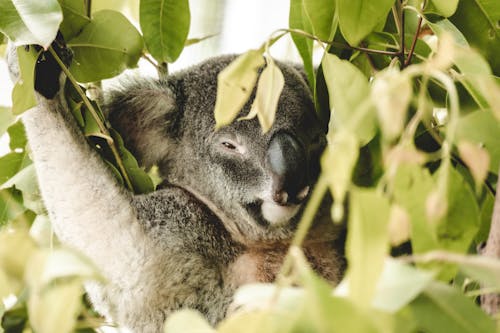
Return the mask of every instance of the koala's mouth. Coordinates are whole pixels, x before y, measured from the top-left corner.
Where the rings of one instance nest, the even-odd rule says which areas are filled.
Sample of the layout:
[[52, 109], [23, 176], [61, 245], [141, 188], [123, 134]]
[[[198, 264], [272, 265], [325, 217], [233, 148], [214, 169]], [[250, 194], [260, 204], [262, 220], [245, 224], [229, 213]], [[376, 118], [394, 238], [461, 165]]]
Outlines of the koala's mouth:
[[294, 205], [279, 205], [270, 201], [260, 199], [256, 201], [248, 204], [245, 207], [250, 216], [260, 225], [264, 227], [271, 227], [269, 226], [277, 227], [291, 223], [295, 223], [298, 218], [298, 214], [302, 206], [298, 204]]

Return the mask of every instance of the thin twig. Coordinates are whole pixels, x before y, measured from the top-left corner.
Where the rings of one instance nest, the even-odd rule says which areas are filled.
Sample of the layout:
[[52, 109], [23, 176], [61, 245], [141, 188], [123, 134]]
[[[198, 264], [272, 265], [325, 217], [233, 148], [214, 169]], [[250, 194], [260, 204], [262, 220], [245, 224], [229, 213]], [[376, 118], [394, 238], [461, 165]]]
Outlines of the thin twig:
[[407, 56], [406, 60], [404, 64], [405, 67], [409, 65], [413, 56], [417, 41], [420, 31], [423, 19], [422, 16], [420, 16], [417, 24], [417, 28], [411, 45], [410, 50]]
[[110, 132], [93, 106], [75, 79], [66, 66], [59, 57], [52, 47], [48, 47], [50, 52], [65, 74], [70, 81], [81, 98], [83, 102], [96, 122], [99, 129], [104, 136], [110, 148], [126, 184], [127, 188], [133, 191], [133, 186], [124, 165], [114, 141], [111, 136]]
[[89, 19], [91, 18], [91, 12], [92, 4], [92, 0], [86, 0], [86, 13]]

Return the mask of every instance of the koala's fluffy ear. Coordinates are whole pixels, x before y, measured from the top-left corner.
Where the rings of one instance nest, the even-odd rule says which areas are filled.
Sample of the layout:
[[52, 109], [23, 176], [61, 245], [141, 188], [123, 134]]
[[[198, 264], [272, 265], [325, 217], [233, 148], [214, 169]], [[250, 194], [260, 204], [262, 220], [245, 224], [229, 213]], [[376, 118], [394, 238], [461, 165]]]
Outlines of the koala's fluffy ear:
[[121, 88], [111, 91], [106, 95], [105, 109], [112, 127], [120, 133], [124, 140], [125, 145], [134, 155], [138, 159], [139, 163], [147, 168], [167, 157], [173, 148], [173, 144], [178, 136], [181, 109], [178, 105], [174, 85], [168, 82], [149, 79], [136, 79], [127, 83], [123, 83]]

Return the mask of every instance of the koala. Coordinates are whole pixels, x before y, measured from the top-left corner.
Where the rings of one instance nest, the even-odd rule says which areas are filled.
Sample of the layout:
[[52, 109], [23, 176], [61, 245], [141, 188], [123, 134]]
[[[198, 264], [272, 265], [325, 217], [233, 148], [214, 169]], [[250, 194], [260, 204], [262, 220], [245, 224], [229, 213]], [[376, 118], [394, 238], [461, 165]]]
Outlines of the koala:
[[[161, 332], [167, 316], [175, 310], [190, 308], [199, 310], [213, 326], [223, 319], [238, 287], [251, 282], [272, 282], [276, 277], [319, 171], [319, 156], [325, 145], [325, 127], [315, 113], [312, 97], [303, 73], [294, 65], [277, 61], [285, 79], [285, 86], [281, 95], [274, 125], [264, 135], [256, 119], [235, 122], [216, 131], [213, 113], [216, 98], [217, 76], [236, 56], [219, 56], [174, 74], [163, 80], [136, 77], [107, 93], [104, 105], [110, 123], [122, 136], [127, 147], [146, 169], [156, 164], [164, 181], [152, 194], [134, 195], [122, 186], [81, 133], [69, 110], [62, 90], [49, 97], [38, 95], [38, 106], [26, 112], [23, 118], [42, 195], [56, 234], [62, 242], [91, 258], [106, 279], [107, 283], [88, 282], [86, 289], [95, 309], [114, 322], [135, 332]], [[339, 282], [344, 265], [339, 244], [339, 230], [330, 220], [329, 199], [326, 198], [302, 247], [313, 268], [331, 283]], [[255, 91], [240, 113], [245, 116], [250, 108]]]

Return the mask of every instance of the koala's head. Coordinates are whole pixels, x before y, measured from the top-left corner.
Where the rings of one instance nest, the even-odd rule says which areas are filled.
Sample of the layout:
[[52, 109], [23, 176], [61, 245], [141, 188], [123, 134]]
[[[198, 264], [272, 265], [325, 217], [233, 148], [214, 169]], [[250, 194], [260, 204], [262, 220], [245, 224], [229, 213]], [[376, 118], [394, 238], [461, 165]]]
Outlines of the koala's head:
[[[219, 216], [230, 232], [251, 241], [275, 240], [290, 237], [319, 172], [319, 156], [325, 144], [325, 126], [319, 120], [314, 109], [311, 93], [302, 73], [294, 66], [278, 62], [285, 79], [285, 86], [280, 97], [275, 121], [271, 129], [264, 135], [257, 119], [236, 121], [215, 131], [214, 109], [217, 91], [217, 76], [235, 57], [226, 56], [211, 59], [199, 65], [173, 75], [166, 81], [141, 80], [128, 85], [119, 91], [112, 93], [109, 106], [111, 124], [122, 134], [126, 145], [146, 167], [157, 164], [163, 177], [170, 183], [183, 187], [194, 194]], [[241, 111], [240, 117], [249, 112], [253, 96]]]

